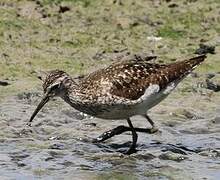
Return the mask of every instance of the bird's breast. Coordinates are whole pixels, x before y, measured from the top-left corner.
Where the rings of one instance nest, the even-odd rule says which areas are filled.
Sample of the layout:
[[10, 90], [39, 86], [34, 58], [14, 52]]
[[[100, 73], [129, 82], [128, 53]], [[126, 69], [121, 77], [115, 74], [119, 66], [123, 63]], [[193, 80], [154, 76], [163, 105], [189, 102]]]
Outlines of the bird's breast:
[[108, 98], [103, 96], [101, 99], [103, 99], [103, 101], [89, 101], [91, 100], [85, 101], [73, 101], [75, 100], [69, 98], [65, 99], [64, 100], [73, 107], [79, 111], [87, 114], [92, 116], [104, 119], [126, 119], [132, 116], [137, 115], [143, 115], [150, 109], [156, 105], [168, 96], [172, 90], [176, 87], [177, 83], [172, 83], [165, 88], [161, 90], [159, 85], [155, 84], [149, 86], [145, 91], [145, 92], [139, 99], [135, 100], [129, 100], [125, 101], [124, 98], [115, 100], [114, 101], [113, 96]]

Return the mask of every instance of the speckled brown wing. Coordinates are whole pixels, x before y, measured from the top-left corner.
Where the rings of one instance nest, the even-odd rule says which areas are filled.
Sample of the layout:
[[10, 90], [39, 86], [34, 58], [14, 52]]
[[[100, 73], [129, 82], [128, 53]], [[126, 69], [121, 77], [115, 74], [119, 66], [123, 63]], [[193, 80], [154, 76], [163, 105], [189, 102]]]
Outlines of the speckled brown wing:
[[109, 80], [111, 80], [116, 77], [114, 76], [121, 72], [122, 69], [126, 67], [130, 67], [134, 65], [135, 64], [142, 64], [148, 61], [150, 61], [157, 58], [157, 56], [145, 56], [144, 58], [136, 55], [134, 55], [134, 56], [120, 60], [120, 61], [113, 62], [113, 64], [106, 68], [100, 69], [96, 71], [91, 73], [87, 76], [84, 77], [86, 78], [81, 79], [80, 83], [83, 88], [89, 89], [97, 87], [97, 84], [101, 82], [99, 81], [102, 79]]
[[[146, 62], [148, 61], [144, 61], [135, 59], [133, 60], [128, 60], [117, 62], [104, 69], [101, 69], [90, 74], [81, 81], [80, 84], [82, 91], [85, 91], [88, 95], [89, 91], [91, 95], [96, 95], [94, 94], [101, 92], [99, 91], [105, 92], [105, 91], [122, 97], [125, 89], [130, 92], [131, 88], [134, 92], [137, 89], [132, 88], [132, 86], [133, 85], [139, 83], [140, 83], [141, 78], [143, 81], [149, 73], [154, 71], [157, 67], [162, 66], [164, 65], [152, 64]], [[121, 91], [122, 92], [118, 94], [115, 90]], [[138, 94], [140, 93], [139, 91]]]
[[152, 82], [156, 80], [154, 76], [151, 76], [157, 73], [158, 69], [165, 68], [166, 66], [167, 65], [152, 64], [145, 62], [137, 62], [135, 63], [131, 62], [131, 63], [120, 65], [122, 66], [116, 67], [119, 68], [119, 71], [112, 80], [112, 86], [110, 92], [111, 94], [122, 97], [127, 98], [125, 99], [135, 100], [142, 96], [144, 94], [145, 90], [150, 84]]
[[133, 100], [135, 100], [141, 97], [149, 86], [151, 84], [155, 84], [159, 85], [160, 89], [161, 90], [167, 87], [170, 83], [174, 82], [178, 82], [181, 80], [188, 74], [199, 64], [207, 57], [204, 55], [202, 55], [200, 56], [183, 61], [167, 65], [163, 65], [155, 64], [144, 63], [134, 64], [127, 68], [125, 66], [122, 70], [114, 80], [113, 86], [111, 90], [111, 93], [118, 96]]
[[[145, 61], [125, 61], [121, 63], [112, 65], [107, 68], [99, 70], [89, 75], [82, 83], [84, 89], [91, 90], [97, 92], [97, 93], [104, 90], [103, 88], [105, 88], [113, 95], [121, 97], [132, 100], [135, 100], [141, 97], [150, 84], [155, 84], [159, 85], [161, 91], [163, 89], [170, 83], [175, 81], [179, 81], [185, 77], [188, 74], [199, 64], [205, 59], [206, 55], [203, 55], [187, 60], [167, 65], [161, 64], [152, 64]], [[104, 87], [102, 83], [106, 84]], [[94, 92], [90, 94], [95, 94]]]

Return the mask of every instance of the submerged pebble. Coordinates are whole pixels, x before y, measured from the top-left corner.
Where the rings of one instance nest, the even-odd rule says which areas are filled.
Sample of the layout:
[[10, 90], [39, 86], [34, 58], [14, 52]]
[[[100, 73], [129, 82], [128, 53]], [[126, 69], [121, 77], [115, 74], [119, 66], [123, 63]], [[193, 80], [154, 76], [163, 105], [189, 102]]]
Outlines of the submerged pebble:
[[186, 159], [188, 159], [188, 157], [174, 153], [170, 152], [167, 152], [162, 154], [158, 157], [161, 159], [164, 160], [169, 160], [173, 161], [180, 162]]

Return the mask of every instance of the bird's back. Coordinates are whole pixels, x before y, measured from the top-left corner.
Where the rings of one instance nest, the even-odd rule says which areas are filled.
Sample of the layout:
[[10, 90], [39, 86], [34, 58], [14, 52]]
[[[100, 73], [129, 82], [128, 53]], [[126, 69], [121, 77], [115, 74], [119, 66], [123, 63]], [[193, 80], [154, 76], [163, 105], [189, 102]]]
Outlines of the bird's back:
[[160, 64], [150, 63], [147, 61], [143, 61], [133, 60], [125, 61], [111, 65], [108, 67], [94, 72], [89, 75], [81, 82], [81, 86], [83, 90], [95, 95], [105, 95], [110, 93], [112, 95], [131, 100], [136, 100], [142, 96], [150, 85], [155, 84], [159, 85], [160, 90], [166, 88], [168, 84], [179, 81], [192, 71], [195, 67], [203, 61], [206, 57], [205, 55], [201, 55], [187, 60], [165, 65], [166, 64]]

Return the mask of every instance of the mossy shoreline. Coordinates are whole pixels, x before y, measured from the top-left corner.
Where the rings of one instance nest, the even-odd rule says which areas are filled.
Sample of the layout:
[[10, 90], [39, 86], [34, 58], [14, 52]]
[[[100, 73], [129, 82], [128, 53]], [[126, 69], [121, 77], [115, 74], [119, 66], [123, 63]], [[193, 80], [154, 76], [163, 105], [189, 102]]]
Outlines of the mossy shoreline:
[[[217, 55], [219, 51], [220, 18], [216, 15], [220, 7], [220, 3], [216, 0], [186, 1], [148, 1], [140, 0], [136, 1], [130, 0], [123, 2], [119, 0], [105, 1], [97, 0], [93, 1], [87, 0], [38, 0], [28, 1], [24, 0], [20, 1], [16, 0], [2, 0], [0, 3], [0, 69], [0, 80], [6, 80], [12, 85], [0, 88], [0, 97], [6, 97], [22, 91], [30, 90], [31, 87], [35, 88], [39, 83], [36, 77], [36, 70], [42, 70], [61, 69], [74, 76], [86, 74], [99, 68], [104, 67], [111, 63], [114, 57], [125, 51], [132, 53], [152, 53], [158, 56], [158, 62], [168, 63], [169, 62], [194, 56], [193, 54], [198, 47], [200, 43], [210, 44], [216, 46], [216, 55], [210, 55], [205, 63], [198, 68], [198, 72], [204, 73], [220, 71], [220, 62]], [[159, 36], [160, 40], [154, 39]]]

